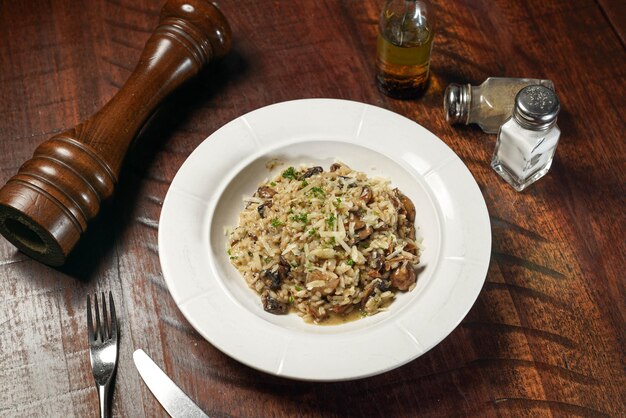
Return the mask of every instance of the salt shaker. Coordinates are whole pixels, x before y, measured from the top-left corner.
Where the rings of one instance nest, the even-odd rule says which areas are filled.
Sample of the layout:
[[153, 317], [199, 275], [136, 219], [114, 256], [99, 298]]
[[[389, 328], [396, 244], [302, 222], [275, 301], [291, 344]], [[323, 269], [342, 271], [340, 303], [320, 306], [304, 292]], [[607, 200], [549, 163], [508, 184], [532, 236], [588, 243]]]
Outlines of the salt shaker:
[[554, 90], [554, 86], [551, 80], [522, 78], [489, 77], [481, 85], [475, 86], [468, 84], [463, 85], [452, 83], [447, 87], [444, 97], [444, 106], [446, 121], [451, 124], [461, 123], [466, 124], [474, 123], [479, 125], [484, 132], [496, 134], [500, 127], [511, 115], [516, 95], [523, 88], [530, 85], [542, 85]]
[[526, 86], [516, 95], [512, 115], [500, 128], [491, 164], [494, 170], [517, 191], [521, 191], [545, 175], [550, 168], [558, 142], [560, 134], [560, 130], [556, 124], [560, 103], [554, 91], [542, 85]]

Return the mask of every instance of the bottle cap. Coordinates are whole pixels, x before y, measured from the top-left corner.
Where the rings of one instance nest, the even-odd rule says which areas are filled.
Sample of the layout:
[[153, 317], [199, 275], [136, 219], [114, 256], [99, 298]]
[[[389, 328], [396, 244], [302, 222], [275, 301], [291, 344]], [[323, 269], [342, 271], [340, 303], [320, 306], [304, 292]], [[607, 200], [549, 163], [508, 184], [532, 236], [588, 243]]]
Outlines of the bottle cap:
[[452, 82], [446, 89], [444, 96], [444, 109], [446, 121], [450, 124], [464, 123], [467, 124], [469, 117], [469, 108], [471, 100], [471, 96], [470, 91], [471, 87], [469, 84], [465, 85], [460, 85]]
[[554, 91], [549, 88], [542, 85], [528, 86], [520, 90], [516, 96], [513, 112], [513, 117], [520, 126], [526, 129], [533, 130], [544, 130], [551, 127], [555, 124], [560, 108], [560, 102]]

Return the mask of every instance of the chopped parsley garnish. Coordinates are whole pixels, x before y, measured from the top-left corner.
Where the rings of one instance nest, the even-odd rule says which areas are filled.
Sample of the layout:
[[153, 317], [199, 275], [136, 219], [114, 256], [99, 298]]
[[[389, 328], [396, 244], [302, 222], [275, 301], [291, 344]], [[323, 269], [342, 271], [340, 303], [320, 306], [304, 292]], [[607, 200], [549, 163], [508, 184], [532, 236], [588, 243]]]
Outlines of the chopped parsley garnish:
[[347, 260], [346, 263], [347, 264], [350, 266], [354, 266], [355, 265], [355, 261], [354, 260], [350, 258], [350, 259]]
[[290, 296], [289, 299], [289, 303], [292, 304], [296, 301], [295, 300], [293, 296]]
[[228, 255], [231, 255], [231, 250], [230, 247], [227, 251]]
[[239, 258], [236, 256], [230, 256], [229, 259], [233, 260]]
[[266, 264], [270, 262], [272, 259], [272, 257], [265, 257], [264, 259], [264, 263], [266, 263]]
[[296, 291], [301, 291], [302, 289], [300, 286], [296, 285], [295, 288]]
[[333, 236], [334, 237], [330, 237], [330, 240], [329, 238], [328, 242], [330, 245], [334, 246], [338, 243], [336, 243], [336, 238]]
[[323, 189], [320, 187], [312, 187], [310, 190], [311, 193], [313, 193], [313, 195], [319, 198], [323, 198], [325, 197], [325, 193]]
[[342, 199], [340, 198], [336, 198], [336, 201], [332, 203], [335, 207], [339, 207], [340, 203], [341, 205]]
[[368, 315], [368, 313], [363, 311], [360, 313], [361, 317], [367, 317]]
[[294, 180], [296, 179], [297, 175], [295, 168], [292, 166], [291, 166], [282, 173], [282, 177], [287, 179]]
[[272, 186], [276, 186], [277, 184], [277, 183], [273, 181], [269, 184]]
[[318, 228], [313, 228], [309, 230], [308, 233], [309, 236], [313, 236], [313, 235], [317, 234], [318, 230]]
[[333, 215], [335, 214], [332, 214], [327, 218], [326, 222], [330, 228], [334, 228], [335, 221], [337, 218]]
[[293, 217], [290, 218], [295, 221], [305, 223], [305, 225], [308, 221], [308, 214], [306, 213], [301, 213], [303, 214], [291, 216]]
[[270, 221], [272, 227], [277, 228], [285, 225], [284, 224], [284, 223], [279, 220], [280, 219], [275, 218]]
[[305, 180], [303, 180], [301, 184], [301, 188], [304, 188], [308, 186], [310, 184]]

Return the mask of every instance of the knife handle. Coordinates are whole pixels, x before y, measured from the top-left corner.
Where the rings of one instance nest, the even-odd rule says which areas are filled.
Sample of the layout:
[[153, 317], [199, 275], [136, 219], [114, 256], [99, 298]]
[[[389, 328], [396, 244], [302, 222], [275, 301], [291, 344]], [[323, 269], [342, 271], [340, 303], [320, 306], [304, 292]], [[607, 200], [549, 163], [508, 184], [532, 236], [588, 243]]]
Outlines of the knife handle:
[[126, 83], [104, 107], [86, 121], [49, 139], [37, 147], [32, 158], [23, 164], [16, 175], [11, 178], [0, 191], [0, 232], [14, 245], [28, 255], [46, 264], [57, 266], [62, 264], [87, 228], [88, 222], [98, 214], [102, 202], [113, 194], [123, 160], [132, 140], [165, 97], [200, 71], [209, 61], [227, 54], [231, 44], [231, 31], [227, 20], [218, 8], [208, 0], [168, 0], [162, 9], [159, 24], [147, 42], [136, 67]]

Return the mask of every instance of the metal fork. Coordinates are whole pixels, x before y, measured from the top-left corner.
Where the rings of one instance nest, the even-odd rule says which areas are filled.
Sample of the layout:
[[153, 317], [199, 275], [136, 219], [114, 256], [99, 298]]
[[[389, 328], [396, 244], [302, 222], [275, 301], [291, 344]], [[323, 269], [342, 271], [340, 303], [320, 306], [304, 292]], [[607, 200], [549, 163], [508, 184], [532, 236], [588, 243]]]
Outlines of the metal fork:
[[115, 374], [117, 364], [118, 350], [118, 340], [119, 334], [117, 320], [114, 303], [111, 292], [109, 292], [110, 320], [107, 311], [106, 301], [104, 292], [102, 292], [102, 320], [101, 322], [97, 293], [94, 297], [95, 319], [95, 330], [93, 320], [90, 296], [87, 296], [87, 311], [88, 333], [90, 352], [90, 358], [94, 379], [97, 386], [100, 404], [100, 417], [105, 418], [110, 416], [110, 411], [109, 407], [110, 403], [110, 386]]

